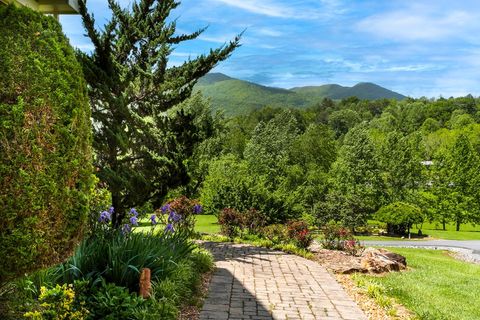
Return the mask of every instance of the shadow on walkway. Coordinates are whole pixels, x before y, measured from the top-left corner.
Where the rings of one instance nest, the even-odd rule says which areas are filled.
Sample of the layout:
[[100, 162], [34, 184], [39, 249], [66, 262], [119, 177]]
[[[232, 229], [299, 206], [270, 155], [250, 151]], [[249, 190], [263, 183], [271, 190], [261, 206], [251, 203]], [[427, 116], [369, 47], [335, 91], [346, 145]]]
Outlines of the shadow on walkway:
[[200, 320], [212, 319], [223, 320], [256, 319], [260, 320], [299, 319], [341, 319], [362, 320], [367, 318], [331, 275], [322, 267], [315, 262], [281, 252], [259, 247], [241, 244], [206, 242], [202, 245], [213, 254], [216, 262], [216, 268], [209, 287], [209, 292], [200, 315]]

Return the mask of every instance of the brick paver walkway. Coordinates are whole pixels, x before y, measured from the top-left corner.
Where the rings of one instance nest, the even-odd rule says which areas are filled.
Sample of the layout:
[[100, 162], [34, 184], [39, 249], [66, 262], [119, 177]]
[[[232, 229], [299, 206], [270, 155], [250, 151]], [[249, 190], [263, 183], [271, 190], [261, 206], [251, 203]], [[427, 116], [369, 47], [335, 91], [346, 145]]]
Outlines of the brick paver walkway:
[[208, 295], [200, 315], [200, 320], [213, 319], [217, 320], [234, 319], [322, 319], [367, 320], [366, 316], [330, 274], [320, 265], [312, 261], [296, 256], [277, 251], [240, 244], [206, 242], [204, 246], [212, 252], [216, 261], [216, 270], [211, 281]]

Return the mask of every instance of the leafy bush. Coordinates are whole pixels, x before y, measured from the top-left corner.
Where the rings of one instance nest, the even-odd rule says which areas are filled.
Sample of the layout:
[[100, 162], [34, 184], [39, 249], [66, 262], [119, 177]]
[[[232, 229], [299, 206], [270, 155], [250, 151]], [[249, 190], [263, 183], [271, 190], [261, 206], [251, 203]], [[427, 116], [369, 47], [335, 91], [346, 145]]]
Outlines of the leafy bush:
[[[288, 192], [283, 189], [274, 190], [270, 187], [267, 175], [260, 176], [251, 172], [248, 163], [233, 156], [229, 155], [221, 158], [212, 162], [209, 168], [209, 172], [201, 190], [200, 198], [207, 214], [217, 214], [224, 208], [232, 208], [244, 213], [251, 208], [255, 208], [264, 213], [268, 219], [267, 222], [284, 222], [300, 214], [294, 210], [296, 196], [289, 190]], [[282, 185], [278, 182], [277, 186]]]
[[287, 234], [288, 238], [292, 241], [299, 247], [305, 249], [309, 247], [313, 240], [313, 237], [310, 231], [306, 222], [302, 221], [289, 221], [287, 224]]
[[194, 247], [188, 239], [188, 233], [180, 230], [173, 233], [167, 232], [146, 233], [134, 232], [126, 234], [119, 232], [114, 233], [111, 237], [95, 237], [84, 240], [77, 249], [72, 257], [66, 262], [58, 267], [61, 282], [71, 283], [77, 279], [88, 279], [93, 283], [103, 278], [108, 282], [128, 288], [132, 292], [138, 292], [140, 269], [145, 268], [150, 268], [152, 280], [159, 281], [168, 277], [175, 270], [177, 262], [188, 257]]
[[[83, 300], [81, 295], [77, 295], [73, 284], [64, 284], [62, 285], [56, 285], [56, 287], [49, 289], [42, 287], [38, 300], [38, 304], [35, 310], [24, 313], [24, 318], [30, 318], [36, 320], [52, 320], [61, 319], [80, 320], [87, 319], [89, 312], [85, 306], [85, 301]], [[80, 284], [81, 287], [84, 284]]]
[[250, 209], [244, 212], [241, 217], [241, 223], [243, 228], [247, 229], [250, 234], [258, 234], [267, 223], [267, 219], [266, 215], [262, 212], [254, 208], [250, 208]]
[[343, 227], [336, 224], [326, 224], [322, 229], [322, 233], [323, 237], [321, 241], [323, 248], [333, 250], [339, 250], [344, 251], [352, 255], [357, 255], [363, 251], [363, 247], [358, 240], [356, 240], [352, 233], [347, 229]]
[[374, 217], [377, 220], [382, 222], [387, 223], [387, 232], [390, 234], [406, 234], [410, 229], [414, 223], [419, 223], [423, 222], [424, 218], [421, 209], [414, 205], [408, 203], [400, 202], [395, 202], [386, 206], [385, 206], [378, 210]]
[[[203, 209], [201, 205], [196, 201], [190, 199], [185, 196], [182, 196], [175, 199], [161, 207], [157, 212], [156, 217], [161, 216], [159, 215], [166, 217], [165, 222], [169, 229], [176, 230], [174, 229], [180, 228], [184, 232], [191, 234], [193, 234], [195, 225], [195, 214], [200, 214]], [[154, 216], [150, 217], [153, 223]]]
[[287, 230], [285, 226], [286, 225], [278, 224], [273, 224], [267, 226], [263, 228], [263, 236], [270, 240], [271, 241], [275, 244], [283, 243], [288, 241]]
[[242, 226], [242, 218], [240, 212], [234, 209], [228, 208], [224, 208], [220, 213], [218, 218], [218, 222], [220, 225], [222, 234], [232, 239], [234, 237], [238, 235]]
[[139, 319], [136, 316], [139, 308], [146, 303], [146, 300], [134, 293], [130, 293], [128, 289], [111, 283], [106, 283], [103, 278], [99, 286], [94, 287], [88, 299], [88, 304], [89, 310], [93, 319], [105, 319], [109, 320], [122, 319]]
[[0, 277], [0, 283], [25, 273], [63, 261], [73, 250], [80, 238], [87, 215], [89, 198], [92, 184], [90, 112], [82, 71], [75, 57], [74, 52], [56, 20], [26, 8], [11, 6], [0, 6], [0, 202]]

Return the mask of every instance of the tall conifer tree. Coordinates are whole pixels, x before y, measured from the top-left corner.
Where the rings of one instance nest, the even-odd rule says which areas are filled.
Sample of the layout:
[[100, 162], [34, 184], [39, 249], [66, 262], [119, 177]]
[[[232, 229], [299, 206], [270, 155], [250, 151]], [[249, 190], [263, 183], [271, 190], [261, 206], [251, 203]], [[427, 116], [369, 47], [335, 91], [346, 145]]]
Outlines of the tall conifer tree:
[[118, 226], [129, 207], [141, 205], [149, 200], [161, 199], [169, 189], [187, 183], [187, 175], [183, 159], [191, 155], [194, 146], [199, 140], [193, 121], [193, 116], [180, 110], [172, 113], [171, 109], [191, 96], [193, 87], [198, 79], [210, 71], [217, 63], [226, 59], [239, 45], [240, 36], [207, 54], [186, 61], [180, 66], [168, 66], [169, 57], [179, 43], [197, 38], [206, 29], [201, 29], [189, 34], [176, 34], [176, 21], [170, 17], [171, 13], [180, 3], [173, 0], [140, 0], [127, 9], [123, 8], [114, 0], [107, 1], [112, 13], [110, 21], [100, 30], [95, 25], [94, 15], [88, 12], [85, 0], [80, 0], [79, 5], [83, 23], [94, 46], [92, 54], [78, 53], [88, 84], [93, 121], [97, 171], [99, 178], [106, 183], [112, 194], [112, 202], [115, 209], [113, 223]]

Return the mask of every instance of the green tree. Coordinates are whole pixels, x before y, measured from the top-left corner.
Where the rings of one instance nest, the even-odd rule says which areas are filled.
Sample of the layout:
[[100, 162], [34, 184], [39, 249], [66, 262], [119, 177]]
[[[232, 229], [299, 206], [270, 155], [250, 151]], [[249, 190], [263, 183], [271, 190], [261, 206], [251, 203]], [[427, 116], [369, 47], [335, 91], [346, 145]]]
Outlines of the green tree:
[[[379, 160], [372, 141], [369, 135], [368, 127], [367, 123], [363, 123], [351, 129], [346, 135], [343, 146], [340, 148], [338, 157], [331, 170], [332, 182], [332, 186], [327, 200], [326, 217], [320, 217], [320, 220], [331, 219], [341, 221], [352, 228], [364, 224], [370, 214], [376, 211], [383, 201], [383, 186], [380, 174], [380, 169]], [[320, 213], [325, 214], [325, 211]]]
[[467, 136], [461, 133], [456, 139], [455, 142], [446, 158], [446, 162], [443, 167], [445, 180], [443, 182], [444, 186], [443, 190], [447, 191], [447, 193], [454, 208], [453, 213], [454, 219], [456, 223], [456, 230], [459, 231], [461, 223], [470, 222], [477, 222], [479, 219], [478, 203], [473, 200], [478, 198], [477, 186], [480, 181], [479, 155], [473, 148]]
[[[423, 185], [422, 169], [421, 160], [413, 148], [415, 147], [408, 137], [404, 137], [401, 133], [394, 131], [388, 134], [385, 143], [381, 149], [380, 157], [382, 168], [382, 175], [386, 189], [387, 202], [405, 201], [409, 194], [418, 188]], [[418, 144], [415, 146], [418, 148]]]
[[361, 119], [357, 112], [350, 109], [343, 109], [341, 110], [332, 112], [329, 117], [329, 124], [335, 133], [337, 138], [342, 136], [347, 133], [347, 132], [361, 121]]
[[26, 8], [12, 6], [0, 6], [0, 209], [0, 286], [4, 281], [44, 267], [59, 263], [69, 255], [81, 237], [89, 208], [89, 202], [94, 178], [92, 164], [90, 113], [85, 81], [74, 51], [63, 34], [59, 23], [52, 17], [48, 17]]
[[195, 131], [194, 116], [179, 110], [174, 115], [164, 113], [189, 97], [196, 82], [219, 62], [226, 59], [239, 45], [239, 37], [206, 55], [191, 59], [178, 66], [168, 67], [168, 59], [177, 44], [197, 38], [205, 29], [198, 30], [190, 34], [176, 34], [176, 20], [169, 19], [170, 13], [181, 4], [173, 0], [141, 0], [132, 4], [131, 9], [124, 9], [114, 0], [108, 1], [113, 16], [102, 30], [96, 28], [93, 15], [87, 11], [86, 0], [79, 0], [80, 12], [87, 34], [94, 46], [92, 54], [78, 53], [88, 85], [94, 125], [94, 144], [98, 177], [108, 185], [115, 210], [113, 221], [115, 225], [119, 225], [128, 207], [140, 205], [149, 200], [158, 201], [169, 189], [187, 183], [188, 175], [183, 160], [190, 155], [199, 139]]
[[381, 208], [375, 213], [374, 218], [379, 221], [383, 222], [387, 224], [387, 232], [390, 234], [408, 234], [410, 239], [410, 230], [413, 224], [423, 222], [424, 218], [423, 214], [421, 209], [416, 206], [409, 203], [401, 202], [395, 202]]

